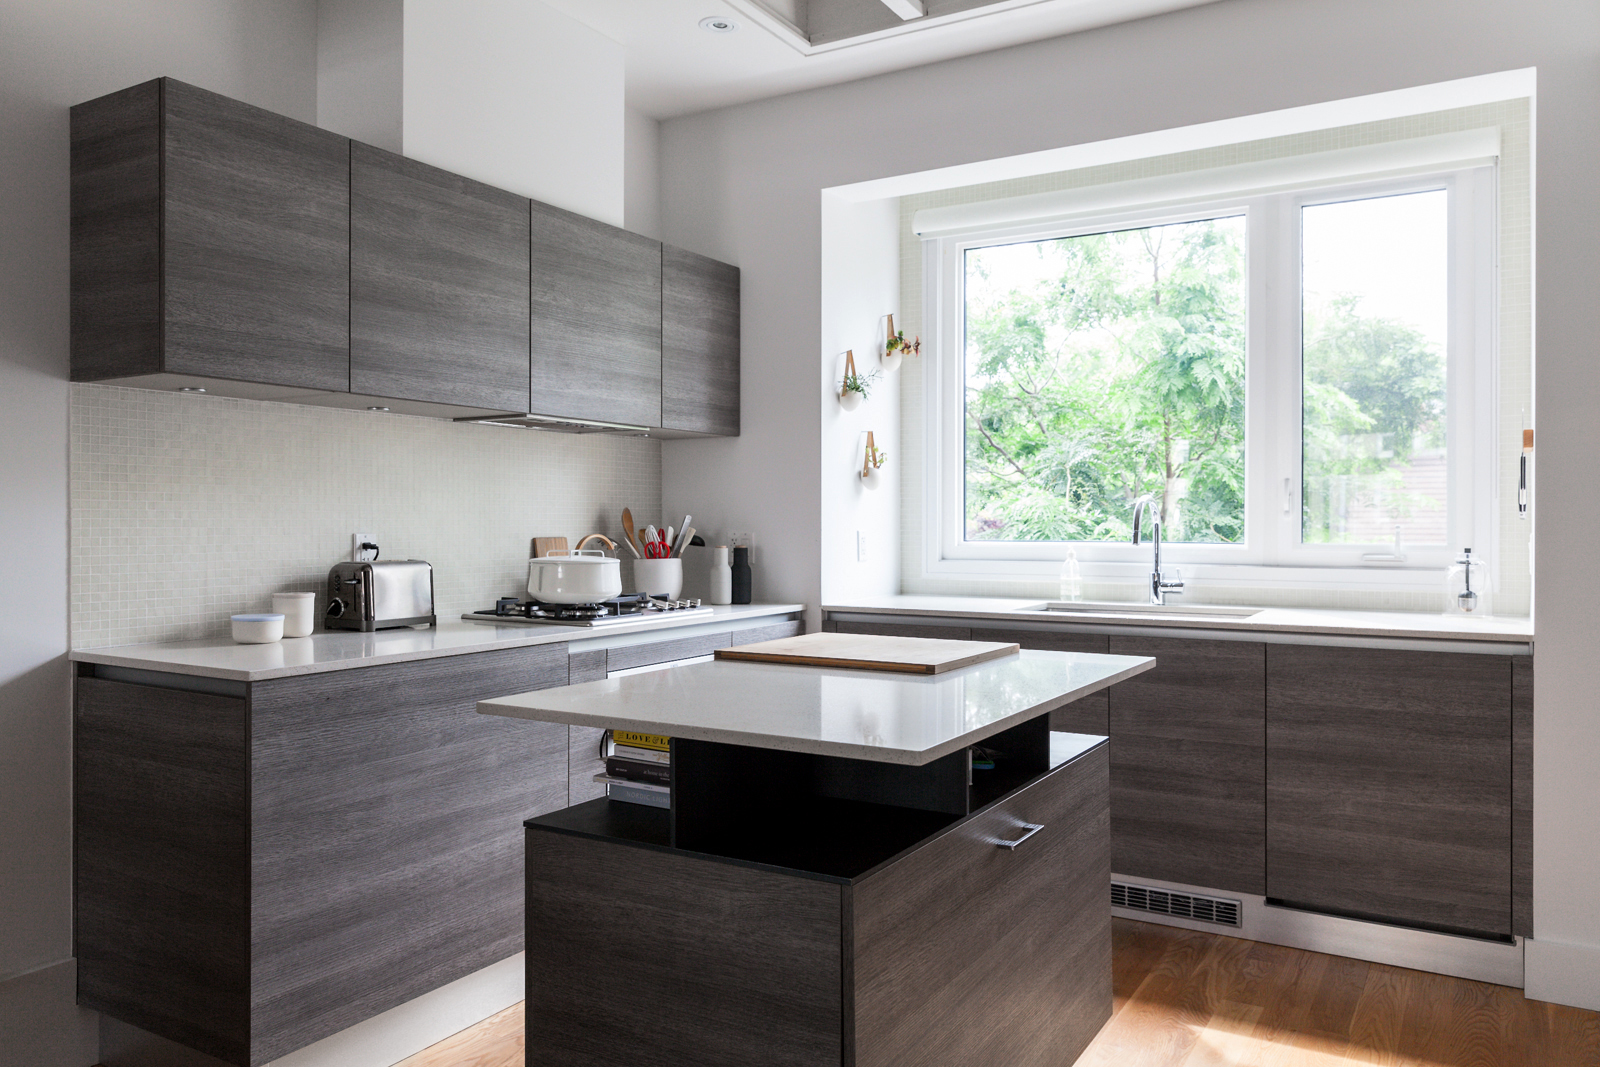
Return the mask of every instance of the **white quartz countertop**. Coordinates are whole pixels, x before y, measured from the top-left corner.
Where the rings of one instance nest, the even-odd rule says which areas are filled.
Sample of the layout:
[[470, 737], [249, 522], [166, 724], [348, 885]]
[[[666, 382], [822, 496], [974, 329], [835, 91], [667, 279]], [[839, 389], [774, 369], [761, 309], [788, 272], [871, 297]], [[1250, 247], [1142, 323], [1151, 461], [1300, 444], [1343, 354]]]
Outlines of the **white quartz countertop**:
[[1531, 645], [1534, 635], [1531, 619], [1519, 617], [1470, 617], [1420, 613], [1284, 608], [1264, 608], [1247, 617], [1204, 613], [1210, 606], [1198, 605], [1196, 613], [1185, 613], [1183, 604], [1174, 600], [1164, 612], [1132, 610], [1059, 611], [1043, 610], [1044, 600], [917, 595], [898, 595], [824, 604], [825, 612], [994, 620], [1043, 625], [1084, 624], [1103, 630], [1126, 626], [1295, 634], [1318, 634], [1387, 639], [1493, 642]]
[[538, 721], [628, 730], [675, 737], [919, 766], [1155, 666], [1154, 658], [1025, 650], [1016, 654], [933, 676], [728, 660], [685, 665], [670, 670], [608, 679], [479, 702], [479, 712]]
[[186, 641], [130, 645], [74, 650], [69, 657], [73, 661], [246, 682], [541, 644], [586, 641], [616, 636], [660, 632], [665, 636], [740, 620], [793, 614], [804, 610], [800, 604], [750, 604], [713, 607], [712, 613], [611, 625], [595, 628], [443, 620], [432, 628], [408, 628], [367, 633], [332, 631], [266, 644], [238, 644], [225, 636]]

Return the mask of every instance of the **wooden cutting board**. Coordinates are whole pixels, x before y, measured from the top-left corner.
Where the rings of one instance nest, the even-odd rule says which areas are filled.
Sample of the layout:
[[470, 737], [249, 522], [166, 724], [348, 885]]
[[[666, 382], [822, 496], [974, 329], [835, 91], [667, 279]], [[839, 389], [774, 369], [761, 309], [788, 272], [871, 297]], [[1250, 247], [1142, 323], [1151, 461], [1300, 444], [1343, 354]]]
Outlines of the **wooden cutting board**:
[[913, 674], [936, 674], [1015, 654], [1019, 651], [1019, 644], [838, 633], [815, 633], [715, 650], [716, 659], [756, 661], [827, 667], [839, 667]]
[[549, 551], [555, 550], [564, 552], [568, 550], [568, 539], [564, 537], [534, 537], [532, 541], [532, 558], [544, 558]]

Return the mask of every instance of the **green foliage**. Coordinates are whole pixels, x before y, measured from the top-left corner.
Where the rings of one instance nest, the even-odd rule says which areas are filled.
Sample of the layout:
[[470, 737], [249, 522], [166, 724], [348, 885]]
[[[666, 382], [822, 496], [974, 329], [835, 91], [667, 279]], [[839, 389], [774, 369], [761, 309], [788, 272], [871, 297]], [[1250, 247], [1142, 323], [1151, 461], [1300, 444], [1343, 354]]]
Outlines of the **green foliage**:
[[1404, 520], [1417, 509], [1442, 507], [1442, 502], [1402, 492], [1402, 471], [1418, 448], [1436, 449], [1445, 447], [1446, 367], [1444, 357], [1414, 328], [1389, 319], [1362, 316], [1356, 298], [1342, 295], [1306, 315], [1304, 357], [1304, 537], [1307, 542], [1326, 543], [1342, 540], [1339, 530], [1342, 508], [1332, 501], [1337, 492], [1349, 507], [1380, 502], [1391, 519]]
[[1156, 493], [1171, 540], [1234, 542], [1243, 538], [1243, 445], [1245, 388], [1244, 220], [1228, 218], [982, 250], [968, 253], [967, 536], [1003, 540], [1119, 540], [1128, 537], [1131, 502], [1145, 492]]
[[[1168, 540], [1235, 543], [1244, 539], [1245, 317], [1245, 222], [1236, 217], [974, 250], [967, 252], [966, 447], [966, 514], [968, 538], [1015, 541], [1103, 541], [1129, 538], [1132, 502], [1145, 492], [1157, 495]], [[1357, 479], [1366, 495], [1394, 488], [1414, 450], [1444, 445], [1445, 361], [1415, 328], [1363, 314], [1354, 297], [1341, 297], [1307, 313], [1303, 405], [1307, 486], [1306, 540], [1335, 540], [1331, 525], [1311, 516], [1312, 480]]]

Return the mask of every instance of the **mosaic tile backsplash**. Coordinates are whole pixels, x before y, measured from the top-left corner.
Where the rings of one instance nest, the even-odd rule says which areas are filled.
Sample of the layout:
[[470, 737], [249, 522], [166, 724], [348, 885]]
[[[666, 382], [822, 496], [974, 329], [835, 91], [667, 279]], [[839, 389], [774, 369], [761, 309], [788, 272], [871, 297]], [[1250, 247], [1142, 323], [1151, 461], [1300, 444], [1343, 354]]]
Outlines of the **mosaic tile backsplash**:
[[274, 591], [317, 591], [319, 618], [327, 569], [349, 555], [351, 533], [366, 532], [381, 546], [383, 558], [427, 559], [434, 567], [436, 612], [444, 620], [524, 590], [530, 538], [538, 534], [577, 538], [596, 531], [618, 536], [623, 506], [652, 519], [661, 509], [661, 445], [653, 440], [519, 430], [404, 416], [75, 383], [71, 403], [71, 627], [74, 648], [206, 637], [227, 633], [230, 614], [269, 610]]

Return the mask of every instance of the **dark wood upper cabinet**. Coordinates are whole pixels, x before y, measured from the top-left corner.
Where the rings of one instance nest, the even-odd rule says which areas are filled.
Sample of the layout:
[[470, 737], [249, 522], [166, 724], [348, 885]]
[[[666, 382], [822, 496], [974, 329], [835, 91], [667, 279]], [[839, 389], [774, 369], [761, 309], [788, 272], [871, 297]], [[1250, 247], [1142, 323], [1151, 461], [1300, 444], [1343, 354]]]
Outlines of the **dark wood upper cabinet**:
[[362, 143], [351, 143], [351, 258], [350, 389], [354, 393], [509, 412], [524, 412], [529, 384], [529, 200], [507, 192]]
[[391, 398], [413, 413], [457, 418], [514, 413], [661, 429], [683, 435], [737, 435], [739, 428], [739, 273], [737, 268], [163, 77], [75, 106], [71, 114], [71, 378], [150, 388], [203, 387], [221, 395], [351, 407]]
[[740, 269], [692, 252], [664, 245], [661, 260], [661, 428], [723, 436], [738, 436], [740, 428]]
[[533, 202], [531, 230], [531, 395], [527, 397], [527, 412], [555, 417], [653, 427], [659, 425], [661, 413], [662, 359], [662, 292], [659, 242], [561, 209]]
[[161, 374], [198, 376], [300, 388], [343, 391], [349, 387], [349, 141], [327, 131], [163, 77], [72, 108], [72, 379], [87, 381]]
[[1506, 935], [1512, 922], [1512, 664], [1509, 656], [1269, 645], [1267, 721], [1267, 895], [1292, 905], [1437, 929]]
[[1112, 864], [1118, 874], [1155, 878], [1201, 887], [1261, 894], [1265, 884], [1265, 645], [1249, 642], [1112, 636], [1108, 647], [1112, 654], [1156, 657], [1156, 668], [1110, 688]]

